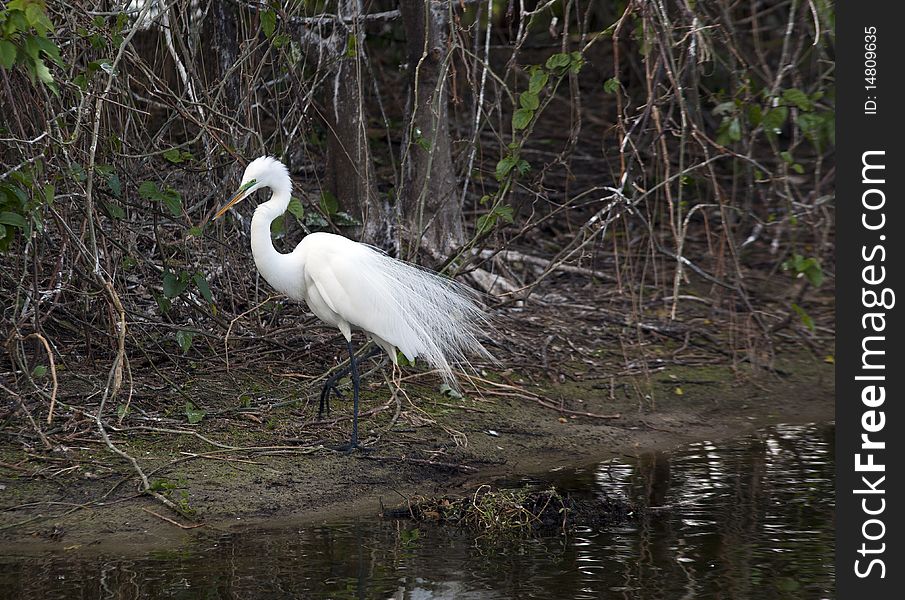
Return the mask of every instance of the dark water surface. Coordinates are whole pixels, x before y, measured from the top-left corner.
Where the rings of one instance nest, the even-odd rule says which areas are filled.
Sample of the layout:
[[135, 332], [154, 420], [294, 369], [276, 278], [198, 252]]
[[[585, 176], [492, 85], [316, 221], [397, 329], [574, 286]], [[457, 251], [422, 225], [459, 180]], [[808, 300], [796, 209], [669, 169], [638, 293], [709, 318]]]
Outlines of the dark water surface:
[[257, 529], [220, 537], [200, 538], [187, 546], [140, 556], [57, 554], [35, 557], [16, 557], [12, 548], [0, 549], [0, 597], [21, 599], [130, 598], [553, 598], [834, 598], [834, 482], [833, 427], [824, 425], [779, 425], [733, 442], [693, 444], [677, 452], [649, 454], [633, 460], [607, 462], [587, 468], [549, 474], [556, 486], [574, 493], [620, 495], [641, 507], [659, 507], [636, 522], [610, 529], [586, 529], [567, 536], [554, 535], [522, 540], [480, 539], [449, 527], [365, 518], [327, 526], [281, 529]]

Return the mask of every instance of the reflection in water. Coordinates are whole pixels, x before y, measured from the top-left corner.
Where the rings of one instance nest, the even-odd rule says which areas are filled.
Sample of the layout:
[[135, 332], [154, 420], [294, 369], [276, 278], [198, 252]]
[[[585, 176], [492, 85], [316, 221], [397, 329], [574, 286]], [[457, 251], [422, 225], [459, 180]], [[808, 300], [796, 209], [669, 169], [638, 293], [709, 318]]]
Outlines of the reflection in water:
[[829, 598], [834, 596], [834, 485], [833, 427], [829, 426], [777, 426], [730, 444], [697, 443], [680, 452], [647, 454], [630, 463], [611, 462], [550, 477], [557, 486], [574, 494], [621, 494], [642, 509], [634, 523], [607, 530], [582, 529], [566, 537], [554, 535], [523, 540], [474, 539], [474, 535], [448, 527], [365, 519], [332, 526], [277, 531], [261, 529], [215, 538], [199, 538], [190, 546], [137, 558], [58, 555], [23, 558], [0, 556], [0, 598], [395, 598]]

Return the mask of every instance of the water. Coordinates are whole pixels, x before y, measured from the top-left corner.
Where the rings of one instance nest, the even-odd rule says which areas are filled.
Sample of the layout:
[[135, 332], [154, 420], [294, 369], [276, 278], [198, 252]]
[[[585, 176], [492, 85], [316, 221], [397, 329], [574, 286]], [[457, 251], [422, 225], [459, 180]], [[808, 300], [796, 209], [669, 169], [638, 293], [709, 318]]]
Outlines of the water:
[[550, 480], [576, 494], [619, 494], [641, 507], [655, 507], [634, 523], [604, 530], [584, 529], [566, 537], [553, 534], [525, 540], [491, 540], [449, 527], [368, 518], [327, 526], [272, 530], [260, 529], [219, 537], [201, 537], [186, 547], [134, 557], [57, 554], [35, 557], [0, 556], [0, 597], [21, 599], [126, 598], [435, 598], [478, 599], [501, 598], [816, 598], [834, 598], [834, 485], [833, 426], [784, 426], [769, 427], [757, 435], [726, 443], [699, 443], [670, 454], [649, 454], [633, 460], [550, 474]]

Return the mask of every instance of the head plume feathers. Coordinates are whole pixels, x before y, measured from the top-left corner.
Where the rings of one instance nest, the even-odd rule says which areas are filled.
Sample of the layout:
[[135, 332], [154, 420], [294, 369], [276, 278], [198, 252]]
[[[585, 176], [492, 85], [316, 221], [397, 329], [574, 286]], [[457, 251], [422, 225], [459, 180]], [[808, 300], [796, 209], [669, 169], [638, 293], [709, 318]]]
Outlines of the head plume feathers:
[[256, 180], [260, 185], [260, 187], [267, 186], [274, 189], [287, 188], [291, 194], [292, 184], [288, 169], [281, 161], [274, 157], [270, 156], [263, 156], [253, 160], [246, 168], [243, 177], [243, 182], [247, 182], [251, 180]]

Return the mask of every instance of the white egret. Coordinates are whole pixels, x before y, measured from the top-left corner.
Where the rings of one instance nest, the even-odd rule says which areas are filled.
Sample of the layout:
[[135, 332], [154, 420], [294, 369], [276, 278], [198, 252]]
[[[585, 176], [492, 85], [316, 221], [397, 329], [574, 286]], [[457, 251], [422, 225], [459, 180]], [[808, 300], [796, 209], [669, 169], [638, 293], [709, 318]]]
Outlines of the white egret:
[[360, 329], [397, 364], [397, 349], [410, 361], [420, 358], [436, 369], [447, 382], [454, 385], [453, 365], [467, 363], [468, 354], [492, 358], [478, 339], [488, 326], [488, 319], [469, 289], [451, 280], [391, 257], [372, 247], [335, 234], [320, 232], [307, 235], [290, 254], [276, 251], [271, 238], [271, 223], [286, 211], [291, 197], [292, 183], [286, 168], [278, 159], [265, 156], [252, 161], [245, 170], [241, 185], [231, 200], [216, 213], [215, 219], [260, 188], [270, 187], [273, 196], [256, 207], [251, 223], [251, 249], [257, 269], [272, 287], [297, 301], [304, 301], [318, 319], [338, 328], [345, 338], [350, 358], [349, 367], [330, 376], [321, 392], [320, 413], [329, 408], [329, 397], [341, 377], [351, 372], [353, 387], [353, 421], [349, 449], [358, 448], [359, 372], [352, 339], [352, 329]]

